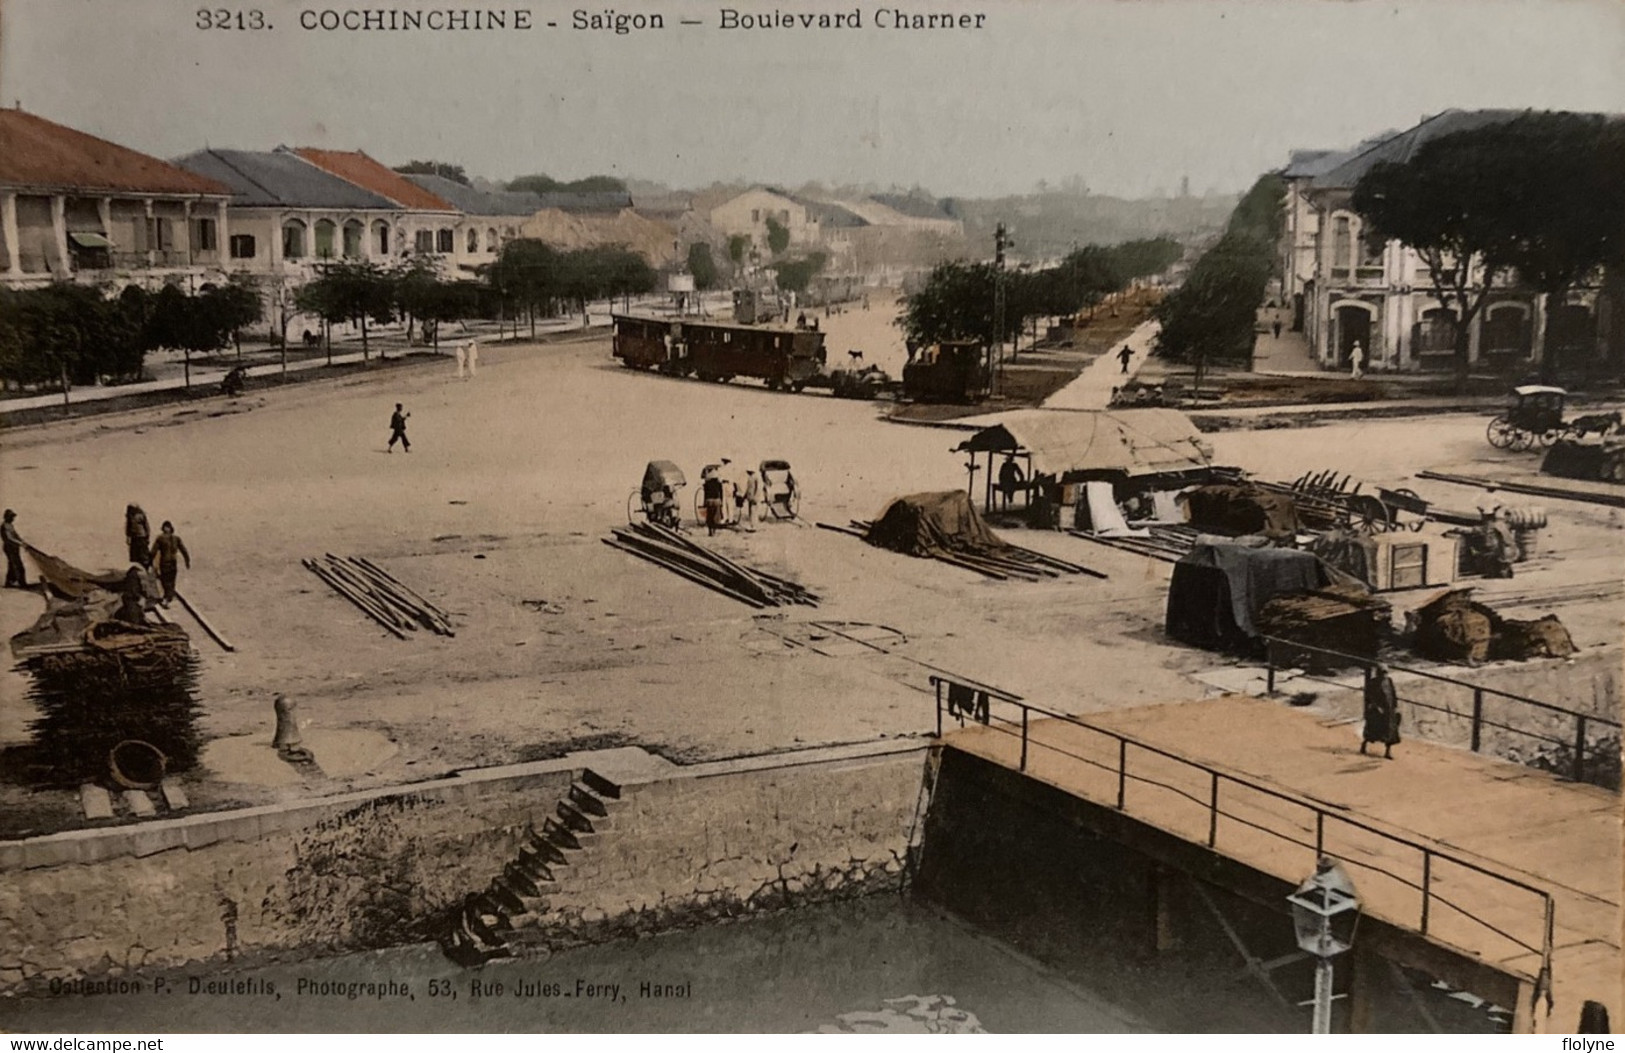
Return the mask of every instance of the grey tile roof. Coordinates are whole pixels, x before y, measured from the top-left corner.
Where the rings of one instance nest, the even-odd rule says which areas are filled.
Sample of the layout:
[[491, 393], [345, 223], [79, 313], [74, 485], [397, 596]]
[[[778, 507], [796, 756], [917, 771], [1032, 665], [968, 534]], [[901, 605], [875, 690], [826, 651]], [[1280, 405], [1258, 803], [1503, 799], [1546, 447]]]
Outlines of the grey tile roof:
[[1313, 179], [1312, 186], [1317, 189], [1353, 188], [1367, 171], [1381, 162], [1403, 163], [1410, 160], [1425, 143], [1449, 134], [1511, 121], [1529, 111], [1507, 110], [1447, 110], [1426, 119], [1411, 128], [1371, 144], [1358, 147], [1336, 166]]
[[1352, 151], [1320, 150], [1295, 150], [1291, 152], [1289, 163], [1282, 171], [1283, 178], [1313, 178], [1329, 172], [1351, 156]]
[[954, 217], [949, 215], [936, 200], [913, 195], [895, 194], [873, 194], [871, 199], [901, 214], [915, 218], [951, 221]]
[[793, 198], [799, 203], [817, 220], [821, 227], [840, 228], [852, 228], [869, 226], [868, 221], [845, 207], [833, 203], [799, 198]]
[[420, 187], [444, 199], [466, 214], [494, 216], [530, 216], [544, 207], [541, 196], [528, 192], [496, 191], [482, 191], [441, 176], [429, 174], [406, 174], [405, 178]]
[[383, 197], [322, 170], [289, 151], [253, 151], [206, 149], [174, 160], [179, 167], [225, 184], [233, 190], [232, 204], [240, 206], [399, 210], [399, 206]]

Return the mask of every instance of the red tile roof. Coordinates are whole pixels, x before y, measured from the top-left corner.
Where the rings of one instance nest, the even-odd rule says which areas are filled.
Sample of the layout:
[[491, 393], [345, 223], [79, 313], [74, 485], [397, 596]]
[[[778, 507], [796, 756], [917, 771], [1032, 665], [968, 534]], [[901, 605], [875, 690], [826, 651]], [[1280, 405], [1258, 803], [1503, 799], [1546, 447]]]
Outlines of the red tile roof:
[[19, 109], [0, 109], [0, 186], [106, 191], [129, 193], [231, 195], [231, 188], [153, 157], [67, 127]]
[[360, 151], [338, 151], [304, 147], [294, 149], [297, 155], [332, 174], [396, 202], [405, 208], [436, 211], [457, 212], [456, 207], [442, 198], [422, 188]]

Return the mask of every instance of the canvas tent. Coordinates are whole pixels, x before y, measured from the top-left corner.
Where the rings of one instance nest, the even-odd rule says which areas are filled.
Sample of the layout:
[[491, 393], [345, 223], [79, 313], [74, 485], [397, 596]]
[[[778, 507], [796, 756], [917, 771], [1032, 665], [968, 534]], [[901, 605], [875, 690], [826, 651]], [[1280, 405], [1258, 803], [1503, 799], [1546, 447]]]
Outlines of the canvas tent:
[[1303, 551], [1232, 544], [1199, 544], [1175, 564], [1169, 587], [1165, 627], [1169, 636], [1195, 646], [1217, 650], [1250, 650], [1261, 634], [1256, 621], [1267, 601], [1279, 596], [1321, 589], [1333, 584], [1333, 575], [1315, 555]]
[[1164, 474], [1200, 472], [1209, 466], [1213, 451], [1187, 416], [1173, 409], [1067, 411], [1041, 409], [1016, 411], [1001, 417], [998, 422], [975, 433], [955, 449], [959, 452], [986, 454], [985, 507], [991, 508], [997, 470], [995, 460], [1007, 455], [1018, 459], [1028, 480], [1042, 474], [1064, 484], [1098, 478], [1113, 480]]
[[958, 490], [907, 495], [892, 501], [879, 518], [870, 525], [865, 536], [872, 545], [915, 556], [926, 557], [947, 553], [994, 554], [1008, 546], [986, 525], [964, 492]]

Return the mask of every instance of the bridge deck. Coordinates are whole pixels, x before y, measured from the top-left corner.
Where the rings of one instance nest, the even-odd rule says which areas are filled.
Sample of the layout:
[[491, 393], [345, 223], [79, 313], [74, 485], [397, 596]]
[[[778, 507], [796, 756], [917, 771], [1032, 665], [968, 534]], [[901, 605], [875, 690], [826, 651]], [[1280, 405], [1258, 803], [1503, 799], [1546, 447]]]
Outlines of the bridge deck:
[[[1312, 871], [1317, 835], [1326, 853], [1346, 863], [1367, 913], [1418, 932], [1425, 909], [1428, 938], [1532, 977], [1539, 970], [1545, 906], [1528, 891], [1381, 836], [1390, 833], [1550, 892], [1555, 902], [1553, 1014], [1535, 1025], [1547, 1032], [1571, 1031], [1586, 998], [1603, 1002], [1616, 1022], [1622, 1019], [1620, 925], [1622, 831], [1619, 796], [1599, 788], [1569, 783], [1527, 768], [1454, 749], [1408, 740], [1395, 747], [1393, 760], [1358, 754], [1359, 726], [1324, 722], [1275, 702], [1233, 695], [1203, 702], [1143, 707], [1087, 716], [1088, 723], [1182, 758], [1164, 756], [1067, 721], [1032, 716], [1027, 753], [1027, 774], [1066, 792], [1110, 807], [1118, 804], [1120, 748], [1129, 778], [1121, 781], [1124, 811], [1135, 818], [1277, 877], [1297, 882]], [[993, 726], [948, 731], [946, 744], [1013, 768], [1019, 766], [1022, 748], [1018, 718], [995, 709]], [[1208, 768], [1284, 794], [1285, 800], [1213, 775]], [[1331, 814], [1318, 823], [1312, 810], [1292, 802], [1308, 800]], [[1210, 809], [1217, 781], [1218, 815]], [[1424, 906], [1424, 867], [1430, 892]]]

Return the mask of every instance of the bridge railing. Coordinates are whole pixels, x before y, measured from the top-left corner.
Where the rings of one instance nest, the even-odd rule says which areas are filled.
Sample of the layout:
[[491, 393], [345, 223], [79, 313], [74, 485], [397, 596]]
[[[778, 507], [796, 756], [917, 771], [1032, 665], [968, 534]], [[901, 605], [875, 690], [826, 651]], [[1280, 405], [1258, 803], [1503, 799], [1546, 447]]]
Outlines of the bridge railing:
[[[1413, 914], [1385, 919], [1436, 939], [1441, 909], [1537, 958], [1536, 995], [1545, 994], [1550, 1005], [1550, 981], [1555, 925], [1555, 902], [1546, 890], [1433, 845], [1367, 823], [1336, 807], [1324, 805], [1077, 717], [1030, 703], [1018, 695], [954, 676], [930, 676], [936, 697], [937, 738], [942, 737], [946, 722], [972, 723], [1020, 742], [1016, 768], [1026, 774], [1041, 764], [1051, 773], [1057, 763], [1076, 763], [1097, 777], [1097, 787], [1109, 793], [1115, 788], [1115, 809], [1131, 816], [1137, 811], [1130, 787], [1156, 788], [1196, 807], [1205, 821], [1205, 834], [1187, 822], [1179, 824], [1211, 849], [1222, 850], [1253, 836], [1255, 853], [1266, 840], [1305, 851], [1300, 871], [1308, 875], [1328, 853], [1350, 867], [1391, 880], [1416, 894]], [[1445, 892], [1468, 885], [1467, 873], [1488, 881], [1491, 887], [1483, 898], [1527, 897], [1529, 908], [1514, 908], [1522, 934], [1511, 932], [1504, 918], [1489, 919]], [[1033, 732], [1054, 721], [1083, 731], [1104, 749], [1064, 745]], [[1243, 813], [1250, 797], [1272, 802], [1277, 811], [1266, 813], [1254, 804], [1251, 816]], [[1289, 830], [1259, 821], [1265, 816], [1288, 820]], [[1408, 860], [1414, 865], [1402, 873], [1392, 862]], [[1245, 850], [1235, 857], [1247, 861]]]
[[[1469, 750], [1482, 753], [1486, 728], [1552, 746], [1559, 752], [1558, 772], [1577, 782], [1588, 782], [1620, 789], [1620, 746], [1621, 722], [1601, 715], [1579, 711], [1507, 691], [1481, 686], [1439, 672], [1381, 661], [1389, 671], [1451, 685], [1461, 690], [1462, 709], [1399, 694], [1399, 701], [1404, 705], [1468, 722]], [[1277, 672], [1296, 668], [1289, 656], [1300, 652], [1320, 655], [1369, 671], [1379, 660], [1278, 638], [1266, 636], [1266, 695], [1276, 694]], [[1486, 715], [1486, 699], [1499, 699], [1528, 718], [1522, 726]], [[1544, 720], [1563, 728], [1563, 734], [1551, 734], [1528, 725]], [[1300, 672], [1298, 676], [1340, 687], [1347, 686]], [[1563, 763], [1561, 752], [1568, 752], [1567, 763]]]

